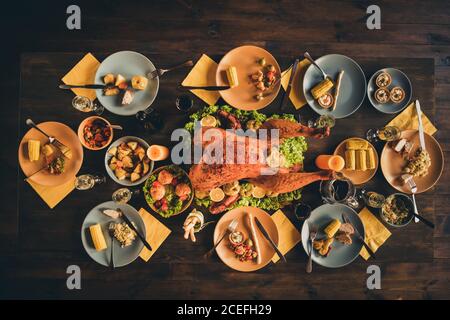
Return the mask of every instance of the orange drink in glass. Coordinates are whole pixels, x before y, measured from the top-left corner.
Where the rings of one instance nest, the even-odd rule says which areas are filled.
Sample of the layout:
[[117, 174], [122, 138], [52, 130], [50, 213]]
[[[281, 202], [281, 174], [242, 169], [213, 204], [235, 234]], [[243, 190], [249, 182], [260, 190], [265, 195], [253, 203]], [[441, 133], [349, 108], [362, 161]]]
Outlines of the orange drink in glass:
[[155, 161], [159, 161], [167, 159], [169, 155], [169, 148], [166, 147], [161, 145], [152, 145], [148, 148], [147, 152], [147, 156], [150, 160]]
[[316, 158], [315, 162], [316, 166], [321, 169], [327, 170], [340, 171], [344, 168], [345, 164], [345, 160], [341, 156], [337, 155], [320, 155]]

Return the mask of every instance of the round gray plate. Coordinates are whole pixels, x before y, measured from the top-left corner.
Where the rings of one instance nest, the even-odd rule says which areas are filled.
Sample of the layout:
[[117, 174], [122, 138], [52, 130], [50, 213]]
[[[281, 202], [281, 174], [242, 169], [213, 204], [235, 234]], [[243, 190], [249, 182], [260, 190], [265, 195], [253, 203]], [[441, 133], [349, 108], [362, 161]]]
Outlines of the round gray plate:
[[[316, 239], [321, 239], [325, 237], [323, 230], [333, 219], [337, 219], [343, 223], [342, 215], [344, 212], [348, 215], [351, 222], [358, 230], [364, 239], [365, 234], [364, 227], [359, 217], [355, 211], [349, 207], [341, 204], [333, 204], [335, 205], [325, 204], [313, 210], [310, 216], [303, 225], [301, 234], [302, 238], [302, 242], [305, 252], [309, 252], [310, 245], [309, 236], [309, 225], [315, 225], [318, 229], [318, 233]], [[345, 245], [335, 240], [332, 245], [332, 249], [327, 257], [323, 257], [314, 250], [312, 252], [312, 258], [314, 262], [325, 267], [334, 268], [338, 268], [347, 265], [357, 258], [362, 247], [362, 243], [353, 234], [352, 239], [353, 241], [351, 245]]]
[[[88, 213], [82, 225], [81, 232], [81, 237], [83, 245], [86, 251], [91, 258], [98, 263], [104, 266], [110, 266], [111, 246], [113, 242], [114, 248], [114, 261], [115, 267], [121, 267], [129, 264], [135, 260], [139, 255], [144, 245], [137, 236], [132, 245], [122, 248], [121, 248], [117, 240], [112, 241], [112, 239], [108, 231], [109, 222], [123, 222], [122, 218], [112, 219], [101, 212], [105, 209], [114, 209], [119, 208], [126, 214], [130, 221], [136, 225], [137, 229], [142, 235], [146, 234], [145, 224], [137, 211], [129, 205], [115, 204], [112, 200], [98, 205]], [[108, 248], [102, 251], [98, 252], [95, 250], [90, 233], [89, 226], [99, 223], [101, 226]]]
[[336, 79], [338, 74], [341, 70], [345, 70], [342, 80], [337, 105], [334, 111], [327, 109], [323, 109], [312, 96], [310, 92], [312, 88], [323, 80], [322, 74], [312, 63], [308, 68], [305, 74], [303, 84], [303, 91], [308, 103], [314, 111], [321, 115], [325, 114], [333, 116], [335, 118], [344, 118], [355, 112], [360, 106], [364, 100], [366, 93], [366, 79], [363, 71], [359, 65], [353, 60], [346, 56], [338, 54], [329, 54], [314, 61], [334, 80]]
[[[391, 68], [386, 68], [376, 71], [370, 79], [368, 85], [367, 92], [369, 100], [374, 107], [378, 110], [384, 113], [393, 114], [398, 112], [404, 109], [409, 103], [411, 99], [412, 95], [412, 86], [410, 81], [408, 77], [401, 71], [397, 69]], [[378, 88], [375, 82], [376, 77], [382, 72], [386, 72], [390, 74], [392, 78], [392, 83], [388, 87], [388, 89], [392, 89], [393, 87], [398, 86], [404, 89], [405, 93], [405, 97], [402, 102], [397, 104], [390, 101], [388, 103], [382, 104], [379, 103], [375, 100], [374, 95], [375, 92]]]
[[[108, 56], [101, 64], [96, 73], [95, 78], [95, 83], [104, 85], [103, 78], [106, 74], [111, 73], [116, 75], [121, 73], [129, 82], [134, 75], [146, 76], [150, 72], [156, 69], [151, 61], [143, 55], [139, 53], [131, 51], [121, 51]], [[102, 90], [96, 90], [98, 101], [108, 110], [114, 114], [128, 116], [133, 115], [140, 111], [144, 110], [151, 105], [156, 97], [159, 87], [159, 77], [149, 80], [145, 90], [136, 90], [132, 104], [125, 106], [121, 106], [122, 94], [114, 96], [104, 96]]]
[[149, 147], [149, 144], [144, 140], [140, 138], [132, 136], [126, 136], [118, 139], [111, 144], [107, 150], [105, 156], [105, 167], [108, 174], [115, 182], [121, 185], [126, 186], [135, 186], [140, 184], [147, 180], [153, 170], [154, 166], [154, 161], [150, 161], [150, 168], [148, 173], [135, 182], [131, 182], [129, 179], [121, 180], [118, 179], [108, 165], [109, 161], [112, 157], [108, 152], [111, 148], [119, 146], [122, 143], [126, 143], [130, 141], [137, 141], [146, 151]]

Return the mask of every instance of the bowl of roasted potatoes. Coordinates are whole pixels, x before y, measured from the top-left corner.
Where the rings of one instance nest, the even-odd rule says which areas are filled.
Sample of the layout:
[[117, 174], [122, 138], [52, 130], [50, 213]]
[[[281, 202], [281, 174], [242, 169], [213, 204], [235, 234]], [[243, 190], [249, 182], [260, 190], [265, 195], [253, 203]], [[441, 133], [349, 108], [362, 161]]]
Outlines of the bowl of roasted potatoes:
[[150, 175], [153, 170], [154, 162], [147, 157], [146, 152], [149, 147], [147, 142], [140, 138], [132, 136], [126, 136], [118, 139], [111, 144], [106, 153], [105, 158], [105, 163], [106, 171], [113, 180], [119, 184], [126, 186], [135, 186], [144, 182]]

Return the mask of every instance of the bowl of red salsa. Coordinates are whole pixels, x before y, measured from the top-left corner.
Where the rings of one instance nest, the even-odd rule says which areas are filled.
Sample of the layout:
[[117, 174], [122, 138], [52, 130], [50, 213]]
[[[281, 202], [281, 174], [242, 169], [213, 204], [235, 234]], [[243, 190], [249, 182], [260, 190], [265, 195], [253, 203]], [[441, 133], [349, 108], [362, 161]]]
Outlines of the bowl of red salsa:
[[111, 143], [113, 139], [113, 130], [109, 127], [110, 123], [105, 119], [101, 117], [97, 116], [91, 116], [82, 121], [78, 129], [78, 136], [80, 140], [82, 145], [86, 148], [92, 150], [100, 150], [107, 147]]

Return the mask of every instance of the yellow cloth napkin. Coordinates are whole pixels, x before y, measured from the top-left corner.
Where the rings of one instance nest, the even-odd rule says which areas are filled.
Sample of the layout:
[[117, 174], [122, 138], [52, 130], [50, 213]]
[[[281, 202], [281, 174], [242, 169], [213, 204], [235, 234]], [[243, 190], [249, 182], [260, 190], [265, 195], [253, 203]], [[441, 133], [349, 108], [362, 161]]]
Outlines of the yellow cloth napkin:
[[[182, 83], [183, 86], [216, 86], [216, 79], [217, 63], [208, 56], [203, 54], [189, 73]], [[207, 103], [209, 105], [215, 105], [220, 96], [219, 92], [215, 91], [197, 90], [191, 90], [191, 92]]]
[[[291, 250], [296, 244], [300, 242], [301, 236], [299, 232], [282, 211], [280, 209], [272, 215], [272, 219], [277, 227], [279, 236], [279, 240], [278, 247], [281, 253], [285, 254]], [[272, 262], [275, 263], [281, 258], [276, 254], [272, 257]]]
[[[302, 59], [304, 60], [300, 61], [297, 67], [292, 84], [292, 88], [289, 97], [294, 106], [298, 110], [307, 103], [303, 93], [303, 83], [304, 75], [307, 69], [311, 63], [306, 59]], [[292, 68], [287, 71], [283, 71], [282, 75], [281, 84], [286, 91], [292, 71]]]
[[[391, 232], [366, 208], [363, 208], [359, 214], [360, 219], [361, 219], [365, 229], [365, 241], [372, 250], [375, 253], [380, 246], [391, 236]], [[370, 255], [364, 247], [363, 247], [359, 254], [366, 260], [369, 260]]]
[[[418, 129], [418, 118], [416, 109], [415, 102], [413, 102], [397, 116], [386, 125], [396, 126], [402, 130], [411, 129]], [[430, 135], [433, 135], [437, 130], [437, 129], [423, 112], [422, 109], [422, 119], [424, 131]]]
[[140, 256], [143, 260], [147, 262], [170, 234], [171, 230], [169, 229], [155, 218], [154, 216], [145, 210], [146, 209], [140, 208], [139, 213], [143, 220], [146, 228], [146, 240], [151, 246], [153, 250], [149, 251], [145, 246], [141, 251]]
[[[94, 84], [95, 79], [95, 75], [100, 63], [91, 53], [87, 53], [61, 80], [66, 84], [80, 85], [87, 84]], [[96, 94], [95, 90], [89, 89], [77, 88], [71, 90], [78, 95], [87, 97], [92, 100], [96, 99]]]
[[70, 193], [74, 190], [75, 186], [75, 178], [63, 184], [58, 186], [44, 186], [36, 183], [28, 179], [26, 180], [30, 185], [42, 199], [46, 202], [48, 206], [52, 209]]

